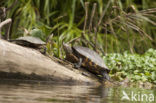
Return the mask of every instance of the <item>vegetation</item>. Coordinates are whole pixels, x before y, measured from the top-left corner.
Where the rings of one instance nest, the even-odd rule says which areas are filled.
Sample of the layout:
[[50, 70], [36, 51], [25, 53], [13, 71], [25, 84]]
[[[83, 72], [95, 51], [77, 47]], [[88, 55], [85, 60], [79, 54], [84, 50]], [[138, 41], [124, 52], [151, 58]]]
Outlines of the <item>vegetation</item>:
[[[156, 67], [155, 62], [156, 48], [156, 8], [154, 8], [156, 5], [156, 0], [92, 0], [85, 0], [87, 3], [83, 0], [23, 0], [18, 0], [15, 5], [11, 9], [7, 11], [7, 18], [13, 18], [13, 23], [11, 27], [11, 31], [10, 38], [16, 38], [20, 36], [31, 35], [39, 37], [46, 42], [46, 38], [53, 33], [53, 37], [50, 43], [47, 44], [49, 54], [51, 54], [57, 57], [62, 58], [64, 57], [64, 53], [62, 49], [62, 42], [69, 42], [73, 45], [76, 43], [80, 45], [86, 46], [93, 49], [103, 56], [107, 55], [104, 57], [107, 62], [109, 67], [112, 68], [111, 74], [115, 76], [115, 74], [119, 73], [123, 74], [118, 78], [121, 79], [127, 77], [132, 78], [133, 81], [139, 80], [152, 82], [156, 83], [155, 79], [156, 71], [155, 73]], [[4, 6], [9, 8], [15, 1], [13, 0], [0, 0], [0, 7]], [[152, 47], [154, 49], [148, 49]]]
[[116, 53], [108, 54], [108, 55], [104, 57], [104, 59], [109, 67], [111, 68], [111, 72], [112, 78], [116, 79], [117, 80], [122, 80], [126, 78], [129, 78], [131, 82], [138, 81], [146, 82], [150, 82], [156, 84], [156, 50], [152, 49], [150, 49], [142, 55], [137, 54], [133, 54], [126, 52], [122, 53], [124, 54]]

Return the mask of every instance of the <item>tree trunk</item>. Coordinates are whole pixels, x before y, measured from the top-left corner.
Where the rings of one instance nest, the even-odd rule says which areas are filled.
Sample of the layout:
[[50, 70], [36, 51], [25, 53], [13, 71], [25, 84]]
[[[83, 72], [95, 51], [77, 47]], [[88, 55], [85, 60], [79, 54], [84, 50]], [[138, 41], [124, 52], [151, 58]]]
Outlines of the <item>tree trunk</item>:
[[38, 51], [34, 49], [24, 47], [8, 42], [4, 40], [0, 39], [0, 78], [10, 78], [14, 79], [18, 78], [27, 79], [51, 80], [62, 81], [71, 81], [83, 83], [89, 83], [98, 84], [97, 78], [96, 80], [94, 77], [94, 79], [87, 77], [78, 72], [76, 72], [61, 65], [53, 61], [53, 60], [46, 56], [42, 54]]

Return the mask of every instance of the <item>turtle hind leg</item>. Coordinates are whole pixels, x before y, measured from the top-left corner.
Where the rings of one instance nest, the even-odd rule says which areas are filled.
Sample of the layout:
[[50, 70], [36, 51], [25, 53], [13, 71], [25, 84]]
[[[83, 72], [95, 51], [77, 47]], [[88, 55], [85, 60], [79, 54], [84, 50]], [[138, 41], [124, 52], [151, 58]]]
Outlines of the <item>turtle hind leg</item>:
[[78, 69], [79, 68], [81, 67], [82, 63], [82, 58], [79, 58], [79, 62], [78, 63], [74, 63], [74, 67]]
[[41, 49], [41, 47], [37, 49], [41, 52], [39, 53], [42, 53], [43, 55], [47, 55], [47, 47], [45, 46], [44, 45]]
[[102, 72], [103, 80], [110, 80], [109, 73], [108, 75], [107, 71], [104, 71]]

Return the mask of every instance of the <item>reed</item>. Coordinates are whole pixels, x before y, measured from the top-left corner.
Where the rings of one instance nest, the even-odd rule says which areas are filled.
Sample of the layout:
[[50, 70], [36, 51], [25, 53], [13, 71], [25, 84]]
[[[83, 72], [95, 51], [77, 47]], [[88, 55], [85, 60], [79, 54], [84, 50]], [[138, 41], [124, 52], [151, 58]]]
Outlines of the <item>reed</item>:
[[[84, 14], [86, 13], [85, 4], [84, 0], [65, 0], [64, 1], [60, 0], [18, 0], [15, 6], [11, 9], [7, 11], [7, 18], [13, 18], [13, 23], [11, 27], [11, 35], [10, 33], [11, 38], [14, 38], [25, 35], [32, 35], [31, 32], [34, 29], [38, 29], [43, 32], [37, 36], [41, 37], [44, 41], [52, 32], [54, 35], [52, 41], [49, 51], [53, 51], [53, 55], [59, 57], [63, 57], [62, 46], [62, 41], [67, 42], [80, 37], [77, 41], [79, 42], [74, 42], [71, 44], [77, 43], [80, 45], [87, 46], [91, 48], [96, 48], [96, 51], [103, 55], [109, 53], [116, 52], [121, 53], [125, 51], [129, 51], [132, 53], [143, 53], [150, 48], [156, 48], [156, 26], [155, 28], [156, 22], [156, 9], [154, 8], [156, 4], [155, 0], [123, 0], [110, 0], [106, 1], [102, 0], [85, 0], [88, 4], [87, 13], [88, 17]], [[14, 3], [14, 0], [0, 0], [0, 6], [8, 7]], [[86, 25], [84, 30], [84, 25], [86, 21]], [[83, 34], [85, 36], [80, 36]]]

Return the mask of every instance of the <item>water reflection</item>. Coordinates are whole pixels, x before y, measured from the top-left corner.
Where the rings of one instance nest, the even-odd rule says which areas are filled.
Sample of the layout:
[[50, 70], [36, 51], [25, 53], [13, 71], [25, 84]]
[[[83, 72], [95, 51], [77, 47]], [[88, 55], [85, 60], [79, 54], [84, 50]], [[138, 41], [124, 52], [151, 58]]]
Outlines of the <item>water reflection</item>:
[[[126, 103], [133, 103], [132, 101], [128, 101], [128, 100], [121, 101], [122, 93], [123, 90], [129, 93], [132, 91], [147, 92], [156, 93], [156, 91], [154, 90], [148, 90], [129, 88], [124, 88], [120, 87], [116, 88], [106, 88], [103, 86], [95, 87], [97, 86], [85, 85], [77, 85], [66, 83], [47, 82], [43, 82], [35, 81], [37, 82], [32, 81], [30, 82], [18, 81], [2, 80], [4, 81], [0, 81], [0, 102], [3, 103], [10, 103], [8, 102], [15, 103]], [[145, 102], [140, 102], [143, 103]]]

